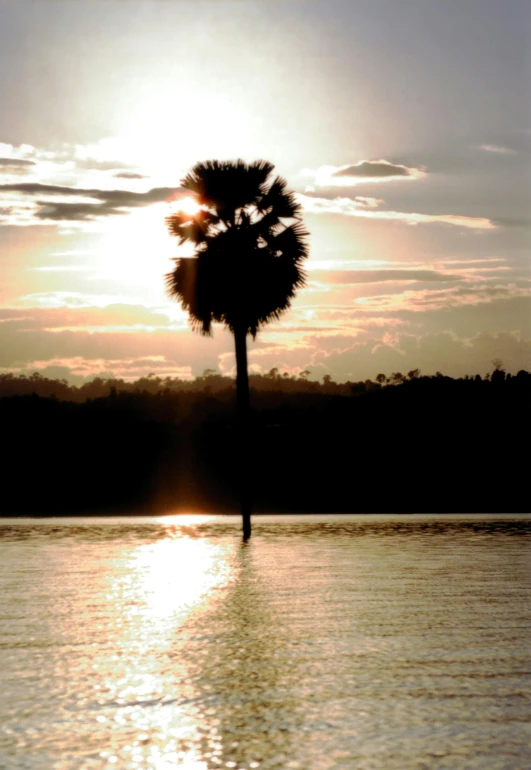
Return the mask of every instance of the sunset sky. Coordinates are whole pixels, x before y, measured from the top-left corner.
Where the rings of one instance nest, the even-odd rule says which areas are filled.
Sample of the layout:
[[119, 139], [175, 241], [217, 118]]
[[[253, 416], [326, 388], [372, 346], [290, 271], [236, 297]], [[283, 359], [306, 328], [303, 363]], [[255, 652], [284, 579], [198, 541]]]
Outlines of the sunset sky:
[[492, 371], [492, 359], [501, 358], [507, 371], [531, 368], [531, 165], [531, 2], [525, 0], [177, 0], [0, 0], [0, 254], [2, 261], [0, 292], [0, 372], [39, 373], [79, 382], [100, 373], [132, 379], [149, 373], [190, 378], [210, 367], [231, 375], [235, 366], [231, 335], [217, 327], [211, 339], [192, 333], [182, 309], [165, 295], [163, 277], [180, 251], [166, 231], [164, 217], [187, 202], [178, 182], [194, 162], [211, 159], [270, 159], [300, 197], [311, 236], [308, 285], [280, 321], [269, 326], [250, 347], [250, 369], [265, 372], [275, 367], [294, 375], [307, 368], [315, 379], [329, 373], [336, 381], [359, 380], [414, 368], [457, 376]]

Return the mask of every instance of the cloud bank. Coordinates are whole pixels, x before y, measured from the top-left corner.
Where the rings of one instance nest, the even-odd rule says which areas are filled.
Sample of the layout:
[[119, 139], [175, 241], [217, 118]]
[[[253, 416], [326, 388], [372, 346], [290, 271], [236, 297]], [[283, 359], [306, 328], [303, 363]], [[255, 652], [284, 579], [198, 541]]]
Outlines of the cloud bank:
[[[10, 206], [9, 213], [4, 216], [5, 224], [33, 224], [35, 220], [56, 222], [60, 221], [79, 222], [94, 220], [103, 217], [121, 215], [134, 208], [150, 205], [156, 203], [175, 200], [181, 190], [179, 187], [165, 187], [153, 188], [145, 192], [134, 192], [129, 190], [115, 189], [108, 190], [79, 188], [60, 185], [43, 184], [38, 182], [0, 184], [0, 200], [8, 194]], [[17, 206], [30, 215], [26, 221], [17, 220]], [[28, 213], [27, 203], [28, 198], [32, 203]], [[32, 200], [39, 195], [37, 201]]]
[[[413, 212], [402, 212], [386, 210], [375, 210], [376, 204], [367, 205], [366, 200], [376, 201], [376, 199], [366, 199], [339, 197], [333, 199], [323, 198], [306, 194], [299, 194], [298, 198], [305, 212], [313, 214], [334, 214], [348, 216], [397, 221], [412, 225], [438, 223], [479, 230], [492, 230], [497, 227], [490, 219], [483, 217], [471, 217], [449, 214], [428, 214]], [[378, 200], [378, 205], [383, 202]]]

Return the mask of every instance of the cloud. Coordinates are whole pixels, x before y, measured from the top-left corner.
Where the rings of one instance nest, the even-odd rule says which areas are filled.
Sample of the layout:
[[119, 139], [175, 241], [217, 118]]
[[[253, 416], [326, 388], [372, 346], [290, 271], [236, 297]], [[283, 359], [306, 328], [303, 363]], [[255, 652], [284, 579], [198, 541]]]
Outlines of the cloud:
[[411, 225], [439, 223], [479, 230], [489, 230], [497, 228], [492, 220], [484, 217], [469, 217], [460, 215], [444, 214], [427, 214], [412, 212], [403, 212], [380, 210], [374, 210], [373, 206], [368, 206], [356, 198], [339, 197], [331, 199], [302, 194], [298, 194], [298, 199], [307, 213], [314, 214], [335, 214], [358, 217], [398, 221]]
[[52, 266], [42, 266], [31, 268], [33, 271], [40, 272], [93, 272], [95, 268], [85, 265], [56, 265]]
[[17, 192], [29, 195], [39, 195], [43, 194], [78, 197], [86, 197], [95, 199], [105, 202], [111, 202], [115, 205], [132, 206], [163, 201], [179, 192], [180, 188], [172, 188], [168, 187], [154, 188], [142, 193], [119, 189], [115, 190], [87, 189], [60, 185], [52, 185], [33, 182], [29, 183], [22, 183], [0, 184], [0, 192]]
[[374, 339], [352, 344], [346, 349], [326, 349], [327, 341], [322, 342], [320, 350], [313, 355], [308, 365], [333, 373], [339, 381], [373, 379], [381, 372], [388, 374], [394, 371], [406, 372], [414, 368], [420, 368], [423, 375], [433, 375], [437, 370], [454, 377], [479, 374], [483, 376], [487, 371], [492, 371], [492, 359], [501, 357], [507, 370], [514, 374], [520, 369], [529, 369], [531, 362], [531, 340], [524, 338], [519, 333], [503, 332], [492, 334], [483, 332], [470, 337], [461, 337], [448, 331], [420, 335], [399, 333], [384, 336], [378, 340]]
[[93, 294], [70, 291], [50, 291], [30, 294], [19, 297], [20, 302], [24, 303], [24, 305], [34, 309], [49, 308], [68, 308], [72, 309], [85, 308], [103, 308], [113, 304], [136, 305], [145, 306], [139, 298], [127, 298], [123, 296], [107, 294]]
[[448, 264], [455, 265], [462, 267], [469, 265], [477, 268], [480, 265], [490, 265], [494, 263], [506, 263], [507, 259], [504, 257], [482, 257], [462, 258], [444, 257], [439, 261], [446, 265]]
[[480, 145], [479, 149], [487, 152], [500, 154], [511, 155], [516, 154], [515, 150], [501, 146], [488, 144], [483, 144], [485, 145]]
[[81, 385], [92, 380], [96, 377], [111, 378], [118, 378], [126, 381], [135, 380], [153, 373], [160, 377], [177, 377], [184, 380], [193, 379], [192, 367], [188, 365], [176, 365], [172, 359], [161, 356], [147, 356], [140, 358], [121, 359], [117, 358], [98, 358], [86, 359], [81, 356], [74, 356], [66, 358], [54, 358], [47, 360], [35, 359], [26, 363], [22, 366], [7, 370], [14, 373], [28, 376], [36, 372], [51, 379], [66, 379], [72, 384]]
[[[146, 324], [131, 323], [137, 321], [137, 312], [142, 321], [142, 313], [149, 315], [149, 311], [141, 307], [131, 309], [130, 315], [127, 308], [107, 308], [99, 313], [88, 308], [72, 309], [68, 314], [43, 310], [25, 309], [17, 319], [10, 317], [10, 321], [2, 324], [2, 345], [0, 349], [0, 367], [12, 371], [29, 368], [37, 368], [75, 358], [86, 363], [90, 373], [113, 370], [117, 374], [120, 363], [153, 356], [163, 356], [168, 362], [168, 375], [182, 367], [190, 367], [194, 374], [199, 374], [207, 367], [216, 367], [219, 354], [229, 352], [233, 355], [233, 344], [231, 334], [218, 329], [213, 339], [206, 339], [192, 333], [187, 325], [180, 328], [162, 325], [164, 320], [155, 318], [151, 322], [146, 315]], [[129, 378], [135, 378], [140, 372], [130, 371]]]
[[327, 283], [344, 284], [356, 284], [363, 283], [415, 281], [420, 282], [448, 282], [461, 280], [462, 276], [456, 274], [444, 273], [432, 270], [404, 269], [381, 269], [377, 270], [346, 270], [318, 271], [312, 272], [311, 277]]
[[7, 169], [16, 168], [25, 168], [37, 165], [34, 161], [27, 159], [20, 158], [4, 157], [0, 157], [0, 169], [9, 168]]
[[[340, 334], [325, 336], [307, 335], [303, 340], [286, 345], [266, 345], [261, 350], [250, 349], [250, 370], [265, 372], [274, 367], [294, 374], [308, 367], [318, 377], [329, 372], [338, 382], [373, 379], [381, 372], [389, 374], [394, 371], [406, 372], [419, 367], [424, 375], [434, 374], [438, 370], [455, 377], [492, 371], [492, 358], [501, 358], [507, 370], [515, 374], [521, 368], [529, 369], [531, 364], [531, 340], [515, 332], [481, 333], [466, 337], [448, 331], [422, 334], [394, 330], [362, 338]], [[220, 368], [228, 373], [233, 373], [233, 359], [226, 353], [221, 359]], [[225, 366], [224, 358], [231, 366]]]
[[396, 165], [383, 160], [380, 161], [361, 161], [356, 164], [342, 167], [331, 175], [334, 177], [362, 177], [367, 179], [372, 178], [388, 178], [412, 176], [412, 170], [402, 165]]
[[527, 229], [531, 227], [531, 218], [527, 217], [494, 217], [490, 220], [495, 224], [505, 227], [510, 227], [525, 228]]
[[30, 173], [37, 165], [35, 161], [28, 159], [17, 157], [0, 157], [0, 174], [5, 175], [5, 177], [13, 176], [18, 177]]
[[93, 158], [75, 158], [75, 164], [78, 169], [89, 170], [110, 171], [122, 169], [130, 169], [132, 165], [115, 159], [105, 160], [100, 160]]
[[133, 172], [126, 171], [114, 174], [114, 178], [134, 180], [139, 180], [148, 178], [147, 176], [139, 173]]
[[56, 203], [52, 204], [41, 201], [38, 201], [39, 208], [35, 215], [40, 219], [58, 221], [89, 221], [103, 216], [114, 215], [122, 215], [128, 212], [115, 207], [102, 204], [87, 203]]
[[359, 207], [372, 209], [373, 208], [378, 208], [385, 200], [372, 197], [356, 196], [354, 200]]
[[18, 148], [13, 148], [13, 153], [16, 149], [29, 148], [32, 156], [40, 160], [58, 164], [68, 163], [81, 170], [96, 171], [105, 171], [135, 169], [136, 165], [123, 158], [125, 147], [123, 142], [116, 138], [109, 137], [94, 144], [87, 145], [64, 143], [59, 146], [55, 145], [51, 149], [34, 148], [28, 145], [22, 145]]
[[363, 160], [357, 163], [339, 166], [322, 166], [316, 170], [306, 169], [302, 170], [303, 175], [313, 177], [315, 185], [319, 187], [331, 187], [336, 186], [346, 187], [355, 186], [360, 184], [388, 182], [404, 180], [417, 180], [426, 176], [426, 172], [422, 168], [410, 167], [400, 164], [395, 164], [383, 159], [371, 161]]
[[[461, 307], [472, 318], [491, 317], [498, 307], [505, 329], [520, 329], [519, 336], [526, 337], [523, 320], [530, 317], [523, 304], [518, 312], [509, 303], [529, 301], [531, 292], [522, 287], [478, 284], [455, 287], [433, 284], [431, 288], [388, 293], [358, 300], [347, 295], [345, 304], [295, 305], [290, 315], [265, 330], [259, 339], [249, 347], [251, 370], [267, 371], [273, 367], [295, 372], [309, 367], [317, 371], [332, 373], [336, 380], [374, 378], [378, 372], [404, 371], [407, 361], [409, 369], [420, 367], [426, 374], [437, 369], [449, 374], [484, 373], [491, 359], [499, 356], [512, 372], [531, 366], [521, 346], [513, 346], [515, 335], [499, 339], [485, 363], [478, 357], [467, 358], [467, 338], [477, 334], [477, 323], [473, 322], [471, 332], [460, 332], [460, 347], [454, 348], [454, 335], [437, 336], [432, 333], [440, 324], [426, 328], [427, 319], [440, 314], [444, 323], [453, 323], [447, 309]], [[229, 333], [217, 328], [213, 339], [204, 339], [190, 332], [185, 316], [175, 323], [167, 307], [142, 305], [137, 301], [128, 304], [116, 296], [50, 292], [23, 298], [24, 306], [0, 308], [1, 339], [0, 368], [12, 371], [43, 371], [49, 366], [63, 366], [79, 375], [89, 376], [108, 371], [130, 380], [153, 371], [173, 376], [185, 368], [197, 375], [210, 366], [231, 373], [234, 368], [233, 342]], [[410, 270], [421, 277], [423, 268]], [[459, 356], [452, 360], [452, 350]]]
[[26, 331], [45, 330], [51, 332], [68, 331], [100, 331], [106, 334], [109, 330], [114, 331], [119, 327], [121, 331], [135, 334], [138, 329], [160, 329], [164, 330], [188, 328], [187, 321], [174, 324], [165, 308], [152, 307], [113, 301], [110, 297], [108, 304], [92, 305], [63, 305], [22, 308], [0, 308], [0, 323], [9, 323]]
[[17, 146], [11, 144], [0, 142], [0, 156], [10, 159], [21, 158], [26, 158], [33, 157], [36, 152], [35, 148], [31, 145], [27, 144], [21, 144]]
[[[182, 188], [159, 187], [143, 192], [135, 192], [127, 190], [106, 190], [81, 188], [32, 182], [0, 184], [0, 195], [19, 195], [18, 204], [23, 203], [25, 199], [35, 196], [44, 196], [34, 203], [33, 218], [45, 221], [88, 221], [107, 216], [114, 216], [127, 213], [129, 209], [145, 206], [160, 202], [174, 200]], [[7, 219], [7, 224], [17, 224], [18, 222]], [[11, 198], [9, 202], [13, 206], [17, 204]], [[76, 201], [63, 200], [76, 197]], [[23, 224], [33, 223], [31, 219]]]
[[498, 301], [509, 300], [516, 297], [531, 297], [531, 289], [526, 286], [519, 286], [515, 284], [501, 284], [495, 285], [485, 284], [467, 285], [463, 286], [428, 289], [410, 290], [399, 293], [359, 297], [354, 301], [360, 311], [379, 312], [391, 312], [408, 311], [416, 313], [427, 311], [443, 310], [470, 305], [478, 305]]

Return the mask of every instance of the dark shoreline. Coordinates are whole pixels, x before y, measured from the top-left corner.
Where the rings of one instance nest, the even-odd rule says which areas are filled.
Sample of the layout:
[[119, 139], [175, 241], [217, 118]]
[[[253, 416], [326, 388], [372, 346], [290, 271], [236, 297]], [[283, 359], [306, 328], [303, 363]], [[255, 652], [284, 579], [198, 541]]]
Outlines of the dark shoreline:
[[[380, 511], [444, 513], [458, 508], [474, 513], [494, 513], [505, 510], [526, 513], [531, 509], [527, 477], [531, 375], [488, 381], [421, 378], [381, 388], [368, 388], [341, 395], [325, 392], [253, 391], [253, 437], [250, 447], [254, 513], [379, 513]], [[211, 392], [208, 388], [194, 392], [119, 392], [80, 403], [33, 395], [0, 397], [0, 416], [4, 446], [0, 515], [72, 516], [77, 515], [158, 515], [195, 512], [235, 514], [239, 511], [236, 458], [239, 450], [234, 426], [233, 389]]]

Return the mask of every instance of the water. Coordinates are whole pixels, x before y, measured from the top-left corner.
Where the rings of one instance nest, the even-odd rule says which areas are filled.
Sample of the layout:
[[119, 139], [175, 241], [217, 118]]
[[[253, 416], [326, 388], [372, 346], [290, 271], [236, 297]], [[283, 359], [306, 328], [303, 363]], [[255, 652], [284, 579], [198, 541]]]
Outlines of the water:
[[216, 768], [402, 770], [530, 767], [531, 518], [523, 516], [415, 516], [256, 517], [252, 542], [241, 545], [238, 519], [193, 516], [137, 519], [0, 520], [0, 769], [104, 768], [212, 770]]

